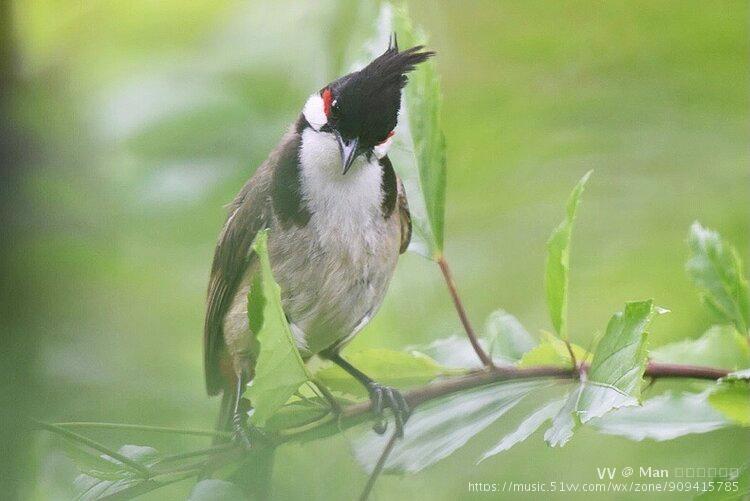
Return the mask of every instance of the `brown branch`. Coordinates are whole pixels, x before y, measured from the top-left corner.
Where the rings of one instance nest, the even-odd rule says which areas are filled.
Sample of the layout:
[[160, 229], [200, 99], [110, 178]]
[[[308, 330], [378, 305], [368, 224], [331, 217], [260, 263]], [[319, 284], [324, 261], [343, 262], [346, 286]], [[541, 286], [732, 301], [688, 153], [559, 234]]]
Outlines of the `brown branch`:
[[[403, 393], [404, 398], [412, 409], [425, 402], [458, 392], [498, 382], [519, 379], [551, 378], [576, 380], [588, 369], [588, 365], [582, 364], [578, 368], [545, 366], [523, 368], [513, 367], [494, 367], [489, 370], [483, 369], [473, 371], [461, 376], [449, 377]], [[331, 435], [365, 421], [368, 417], [371, 409], [371, 402], [365, 401], [344, 407], [337, 419], [330, 416], [315, 423], [298, 428], [279, 431], [278, 442], [282, 443], [294, 440], [304, 441]], [[649, 362], [643, 376], [654, 379], [673, 378], [686, 378], [710, 380], [716, 380], [729, 374], [728, 370], [709, 367]]]
[[467, 315], [448, 264], [443, 255], [440, 255], [437, 261], [445, 280], [461, 322], [472, 346], [474, 350], [484, 366], [490, 368], [494, 366], [492, 359], [483, 349], [479, 343], [477, 336], [473, 328]]

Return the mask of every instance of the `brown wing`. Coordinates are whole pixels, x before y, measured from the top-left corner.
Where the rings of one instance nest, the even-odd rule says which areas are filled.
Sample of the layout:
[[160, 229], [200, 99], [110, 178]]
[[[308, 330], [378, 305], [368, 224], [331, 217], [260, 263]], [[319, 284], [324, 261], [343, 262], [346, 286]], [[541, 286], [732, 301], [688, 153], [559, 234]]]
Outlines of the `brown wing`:
[[299, 145], [299, 134], [291, 133], [284, 138], [279, 146], [258, 169], [229, 206], [229, 215], [220, 235], [215, 251], [209, 282], [204, 330], [204, 366], [207, 391], [211, 396], [221, 391], [224, 385], [220, 366], [222, 357], [226, 355], [223, 331], [224, 319], [236, 292], [248, 268], [255, 258], [251, 248], [258, 231], [269, 226], [272, 212], [271, 196], [276, 172], [288, 170], [280, 167], [292, 164], [296, 165]]
[[412, 231], [412, 223], [407, 198], [401, 179], [397, 177], [397, 184], [398, 188], [397, 193], [397, 206], [399, 213], [399, 218], [401, 225], [401, 236], [400, 253], [404, 253], [407, 249], [411, 239]]

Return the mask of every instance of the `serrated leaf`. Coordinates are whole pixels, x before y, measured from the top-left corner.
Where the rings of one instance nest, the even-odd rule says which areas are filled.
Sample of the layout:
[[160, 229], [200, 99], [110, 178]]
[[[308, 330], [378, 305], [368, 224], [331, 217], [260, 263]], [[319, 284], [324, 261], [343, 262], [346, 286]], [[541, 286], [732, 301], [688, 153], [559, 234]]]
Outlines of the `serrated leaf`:
[[746, 381], [750, 380], [750, 367], [749, 369], [745, 369], [728, 374], [727, 376], [721, 379], [721, 381], [739, 381], [743, 380]]
[[747, 335], [750, 322], [750, 303], [747, 280], [744, 275], [741, 259], [735, 249], [723, 240], [719, 234], [706, 228], [695, 222], [691, 227], [688, 241], [690, 256], [686, 266], [688, 273], [698, 288], [703, 301], [720, 319], [734, 324], [743, 335]]
[[248, 313], [250, 323], [259, 345], [254, 379], [248, 388], [247, 392], [254, 409], [250, 420], [257, 426], [262, 426], [297, 390], [308, 379], [308, 375], [294, 341], [281, 304], [280, 289], [273, 276], [267, 249], [268, 230], [263, 230], [257, 236], [252, 248], [258, 257], [259, 265], [248, 296]]
[[216, 479], [206, 479], [197, 483], [193, 488], [188, 498], [188, 501], [243, 501], [248, 498], [237, 485], [227, 481]]
[[[482, 368], [483, 366], [467, 337], [465, 334], [454, 335], [433, 341], [427, 345], [418, 345], [407, 347], [407, 350], [417, 351], [425, 354], [430, 357], [443, 367], [455, 369], [471, 369]], [[488, 350], [487, 343], [484, 338], [480, 338], [479, 341], [481, 347], [486, 351]]]
[[627, 303], [623, 312], [614, 314], [609, 322], [605, 333], [598, 345], [586, 377], [569, 395], [564, 406], [553, 419], [551, 427], [545, 432], [545, 439], [550, 446], [564, 446], [570, 439], [578, 426], [618, 408], [637, 405], [640, 394], [640, 387], [647, 360], [645, 328], [654, 314], [653, 301], [647, 301]]
[[750, 384], [746, 381], [741, 380], [739, 381], [728, 381], [720, 383], [717, 386], [711, 393], [708, 398], [709, 403], [726, 417], [736, 423], [746, 426], [750, 426]]
[[[572, 363], [569, 351], [564, 341], [545, 331], [542, 340], [538, 345], [524, 354], [518, 364], [519, 367], [549, 366], [572, 367]], [[588, 358], [588, 352], [583, 348], [571, 342], [571, 348], [578, 362]]]
[[536, 346], [536, 340], [526, 330], [516, 317], [502, 310], [497, 310], [489, 315], [485, 325], [485, 332], [482, 337], [487, 340], [490, 355], [496, 363], [515, 363], [526, 353]]
[[705, 433], [731, 425], [732, 424], [708, 404], [708, 392], [698, 393], [683, 393], [679, 394], [670, 392], [647, 400], [641, 407], [622, 408], [602, 417], [591, 421], [590, 425], [595, 427], [602, 433], [621, 436], [636, 441], [647, 439], [659, 441], [669, 440], [690, 434]]
[[[409, 202], [414, 234], [409, 249], [431, 259], [435, 259], [442, 253], [444, 234], [444, 212], [446, 179], [445, 148], [440, 115], [442, 102], [441, 90], [434, 61], [430, 60], [420, 64], [408, 75], [409, 81], [403, 93], [398, 123], [389, 153], [395, 169], [403, 181]], [[358, 61], [352, 69], [358, 69], [384, 52], [393, 33], [397, 33], [400, 48], [404, 49], [421, 44], [426, 44], [426, 38], [422, 30], [414, 28], [405, 5], [394, 8], [389, 2], [383, 2], [375, 24], [370, 17], [359, 17], [368, 28], [374, 24], [378, 28], [365, 45], [365, 52], [355, 46], [352, 51], [356, 56], [349, 59]]]
[[563, 399], [556, 399], [541, 406], [524, 419], [514, 431], [506, 435], [491, 449], [484, 453], [477, 463], [477, 464], [492, 456], [508, 450], [517, 444], [527, 439], [547, 421], [553, 418], [560, 410], [567, 400]]
[[548, 445], [552, 447], [563, 447], [572, 437], [576, 428], [578, 427], [580, 423], [577, 418], [576, 410], [578, 406], [578, 402], [583, 386], [578, 384], [569, 394], [564, 400], [564, 404], [552, 419], [551, 426], [544, 432], [544, 438]]
[[647, 301], [627, 303], [623, 312], [614, 314], [609, 322], [605, 333], [597, 347], [590, 367], [587, 373], [587, 384], [584, 385], [576, 410], [583, 424], [592, 418], [601, 416], [613, 409], [625, 406], [637, 405], [640, 397], [641, 384], [647, 361], [646, 338], [646, 328], [654, 313], [653, 301]]
[[735, 327], [731, 325], [715, 325], [710, 328], [698, 339], [685, 339], [656, 348], [649, 351], [649, 356], [654, 362], [684, 364], [717, 367], [732, 370], [750, 366], [750, 348], [745, 337], [738, 333]]
[[[383, 349], [370, 349], [350, 354], [345, 357], [350, 363], [379, 383], [400, 388], [405, 388], [425, 384], [440, 376], [449, 375], [454, 375], [461, 372], [442, 366], [425, 354], [414, 351], [406, 352]], [[318, 371], [315, 375], [316, 379], [326, 385], [329, 389], [356, 396], [367, 396], [366, 390], [358, 381], [339, 367], [334, 365], [328, 365]]]
[[570, 248], [572, 229], [581, 195], [590, 176], [593, 171], [588, 171], [579, 181], [574, 188], [568, 200], [566, 217], [552, 233], [547, 243], [547, 251], [545, 281], [546, 297], [552, 323], [558, 335], [564, 339], [568, 338], [567, 318]]
[[[535, 391], [554, 384], [554, 382], [539, 380], [505, 382], [481, 387], [429, 402], [417, 408], [405, 426], [404, 438], [396, 443], [385, 465], [385, 471], [396, 471], [417, 472], [448, 456], [467, 443], [471, 438], [494, 422], [515, 406], [525, 397]], [[370, 431], [355, 443], [355, 454], [358, 460], [368, 472], [372, 470], [389, 436], [380, 436]]]
[[[135, 474], [129, 470], [123, 469], [118, 475], [96, 476], [85, 473], [76, 477], [74, 484], [78, 494], [77, 500], [90, 501], [102, 499], [117, 495], [123, 498], [131, 498], [159, 487], [163, 484]], [[158, 453], [153, 447], [133, 445], [124, 445], [116, 452], [145, 466], [153, 465], [158, 458]], [[122, 462], [103, 454], [102, 459], [121, 468]]]

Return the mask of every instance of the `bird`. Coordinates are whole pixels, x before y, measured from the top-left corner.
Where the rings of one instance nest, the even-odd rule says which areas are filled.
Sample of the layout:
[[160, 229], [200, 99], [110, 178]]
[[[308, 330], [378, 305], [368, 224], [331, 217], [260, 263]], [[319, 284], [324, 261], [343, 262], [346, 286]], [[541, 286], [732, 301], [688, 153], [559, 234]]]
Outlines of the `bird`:
[[268, 230], [268, 251], [273, 275], [280, 288], [281, 304], [292, 334], [303, 361], [316, 356], [335, 363], [365, 386], [377, 419], [374, 429], [379, 433], [386, 432], [385, 409], [390, 408], [400, 437], [411, 410], [400, 391], [376, 382], [348, 362], [339, 352], [371, 321], [381, 305], [398, 260], [410, 242], [412, 227], [407, 196], [388, 156], [409, 72], [435, 54], [420, 45], [400, 51], [394, 33], [386, 50], [361, 69], [345, 75], [310, 95], [297, 119], [228, 206], [228, 216], [218, 237], [209, 278], [204, 329], [204, 364], [206, 388], [209, 395], [223, 394], [217, 427], [230, 432], [231, 437], [250, 446], [253, 440], [246, 424], [247, 411], [242, 396], [247, 384], [253, 379], [258, 343], [249, 325], [247, 299], [260, 263], [251, 246], [261, 230]]

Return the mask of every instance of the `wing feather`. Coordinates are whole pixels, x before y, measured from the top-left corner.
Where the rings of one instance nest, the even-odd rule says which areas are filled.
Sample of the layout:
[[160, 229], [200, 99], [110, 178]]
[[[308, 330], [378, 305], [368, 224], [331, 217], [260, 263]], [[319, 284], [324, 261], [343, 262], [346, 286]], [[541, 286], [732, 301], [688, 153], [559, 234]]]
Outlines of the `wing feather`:
[[271, 201], [271, 194], [275, 178], [274, 174], [282, 166], [298, 160], [299, 134], [293, 131], [286, 135], [280, 144], [249, 180], [228, 207], [229, 215], [220, 235], [215, 251], [208, 287], [204, 333], [204, 366], [207, 391], [211, 395], [220, 392], [224, 386], [221, 370], [221, 361], [226, 355], [223, 327], [224, 319], [236, 293], [250, 265], [255, 259], [252, 249], [252, 245], [258, 232], [270, 225], [273, 208]]

